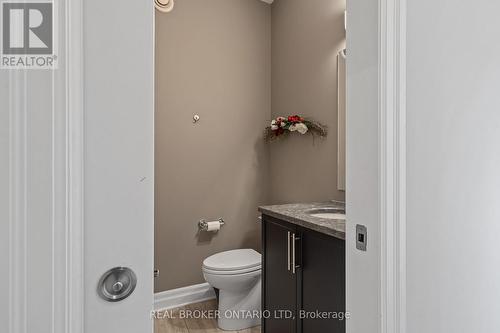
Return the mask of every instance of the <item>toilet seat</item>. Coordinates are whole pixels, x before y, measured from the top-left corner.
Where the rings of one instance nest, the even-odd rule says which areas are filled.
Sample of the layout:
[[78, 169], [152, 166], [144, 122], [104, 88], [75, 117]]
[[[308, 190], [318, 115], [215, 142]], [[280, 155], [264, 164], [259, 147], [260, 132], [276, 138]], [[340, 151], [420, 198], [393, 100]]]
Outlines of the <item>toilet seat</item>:
[[257, 267], [247, 269], [230, 271], [228, 270], [224, 271], [220, 270], [211, 270], [204, 267], [203, 268], [203, 272], [207, 274], [218, 275], [240, 275], [250, 273], [261, 270], [261, 266], [255, 266]]
[[256, 251], [252, 249], [237, 249], [239, 250], [234, 250], [218, 253], [207, 258], [203, 262], [203, 271], [210, 274], [221, 275], [232, 275], [243, 274], [259, 270], [261, 269], [261, 255]]

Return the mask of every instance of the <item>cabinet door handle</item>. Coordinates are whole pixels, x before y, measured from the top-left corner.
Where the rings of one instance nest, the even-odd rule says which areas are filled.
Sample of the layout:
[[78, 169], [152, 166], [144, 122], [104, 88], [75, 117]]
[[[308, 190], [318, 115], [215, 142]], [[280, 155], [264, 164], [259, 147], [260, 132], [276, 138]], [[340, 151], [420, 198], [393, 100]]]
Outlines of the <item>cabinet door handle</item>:
[[289, 230], [287, 233], [287, 268], [289, 272], [291, 268], [290, 257], [290, 236], [291, 234]]
[[296, 272], [296, 268], [301, 267], [298, 265], [296, 265], [296, 241], [301, 239], [298, 237], [296, 237], [295, 233], [292, 233], [292, 274], [295, 274]]

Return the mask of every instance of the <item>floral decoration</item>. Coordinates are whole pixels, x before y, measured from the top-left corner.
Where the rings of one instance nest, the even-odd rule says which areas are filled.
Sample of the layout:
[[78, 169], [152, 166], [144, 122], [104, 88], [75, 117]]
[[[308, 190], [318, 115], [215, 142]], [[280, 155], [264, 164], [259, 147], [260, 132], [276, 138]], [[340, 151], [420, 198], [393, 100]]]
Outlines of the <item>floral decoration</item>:
[[283, 137], [295, 132], [302, 135], [309, 134], [313, 136], [323, 137], [327, 137], [327, 127], [320, 123], [311, 119], [307, 119], [302, 117], [298, 115], [293, 115], [286, 118], [284, 117], [278, 117], [272, 120], [270, 126], [266, 127], [264, 135], [266, 141], [272, 141], [279, 138]]

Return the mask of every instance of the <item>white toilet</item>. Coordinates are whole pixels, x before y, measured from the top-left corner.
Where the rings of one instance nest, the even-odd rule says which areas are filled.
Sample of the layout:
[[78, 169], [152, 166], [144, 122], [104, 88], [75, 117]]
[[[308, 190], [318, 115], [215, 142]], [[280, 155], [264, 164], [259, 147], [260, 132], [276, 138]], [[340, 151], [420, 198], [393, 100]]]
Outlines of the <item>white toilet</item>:
[[241, 330], [255, 326], [260, 325], [260, 320], [259, 316], [255, 314], [261, 310], [261, 255], [253, 249], [239, 249], [230, 251], [218, 253], [209, 257], [204, 260], [202, 268], [205, 280], [213, 287], [219, 290], [219, 312], [218, 325], [220, 329], [227, 330]]

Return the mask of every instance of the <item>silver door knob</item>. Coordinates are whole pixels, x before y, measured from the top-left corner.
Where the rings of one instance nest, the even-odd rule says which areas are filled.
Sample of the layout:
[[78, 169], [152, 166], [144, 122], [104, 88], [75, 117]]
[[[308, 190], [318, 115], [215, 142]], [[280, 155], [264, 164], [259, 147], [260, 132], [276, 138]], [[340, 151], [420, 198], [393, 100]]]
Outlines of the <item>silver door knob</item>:
[[109, 270], [100, 278], [98, 285], [97, 292], [100, 297], [106, 301], [111, 302], [118, 302], [130, 296], [136, 287], [137, 279], [136, 275], [131, 269], [124, 267], [116, 267]]

